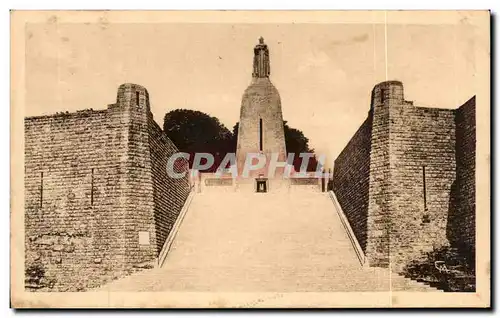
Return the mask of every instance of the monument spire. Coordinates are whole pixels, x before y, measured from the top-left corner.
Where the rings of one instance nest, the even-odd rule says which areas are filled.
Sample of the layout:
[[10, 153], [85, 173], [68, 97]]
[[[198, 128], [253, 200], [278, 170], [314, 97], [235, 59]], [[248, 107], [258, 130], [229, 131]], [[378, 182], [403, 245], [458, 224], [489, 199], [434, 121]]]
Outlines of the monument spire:
[[[276, 167], [275, 171], [269, 168], [274, 165], [275, 160], [281, 163], [287, 161], [287, 156], [280, 96], [278, 91], [269, 79], [270, 71], [270, 63], [268, 46], [264, 43], [264, 39], [261, 37], [254, 49], [253, 71], [251, 83], [245, 90], [242, 97], [236, 152], [236, 162], [238, 174], [237, 187], [240, 189], [245, 187], [250, 191], [268, 192], [271, 188], [273, 192], [283, 185], [288, 190], [287, 181], [281, 179], [285, 172], [286, 167]], [[247, 171], [246, 160], [256, 155], [259, 160], [265, 161], [265, 166], [251, 171]]]
[[264, 42], [264, 37], [259, 37], [259, 43], [255, 46], [254, 50], [253, 71], [252, 77], [256, 78], [268, 78], [270, 74], [270, 66], [269, 51], [267, 46]]

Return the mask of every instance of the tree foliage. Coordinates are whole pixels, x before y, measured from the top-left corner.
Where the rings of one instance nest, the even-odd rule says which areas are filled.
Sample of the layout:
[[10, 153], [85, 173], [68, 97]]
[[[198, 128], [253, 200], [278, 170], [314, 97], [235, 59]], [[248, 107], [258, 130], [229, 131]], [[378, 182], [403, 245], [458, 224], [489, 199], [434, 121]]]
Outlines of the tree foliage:
[[[297, 129], [290, 127], [287, 123], [287, 121], [284, 121], [284, 132], [287, 154], [294, 153], [294, 160], [293, 164], [296, 171], [299, 171], [302, 163], [302, 158], [298, 156], [302, 153], [314, 153], [314, 149], [309, 147], [309, 139], [305, 136], [303, 132]], [[315, 156], [308, 161], [307, 171], [316, 171], [317, 161]]]
[[184, 109], [176, 109], [166, 114], [164, 118], [163, 130], [167, 135], [181, 151], [190, 152], [208, 152], [229, 150], [226, 143], [232, 139], [232, 134], [218, 119], [207, 114], [199, 111]]
[[163, 130], [181, 152], [185, 152], [190, 154], [190, 167], [192, 167], [194, 154], [203, 152], [212, 154], [215, 158], [215, 162], [214, 166], [206, 171], [214, 171], [227, 153], [232, 152], [233, 134], [215, 117], [199, 111], [184, 109], [177, 109], [167, 113], [164, 117]]

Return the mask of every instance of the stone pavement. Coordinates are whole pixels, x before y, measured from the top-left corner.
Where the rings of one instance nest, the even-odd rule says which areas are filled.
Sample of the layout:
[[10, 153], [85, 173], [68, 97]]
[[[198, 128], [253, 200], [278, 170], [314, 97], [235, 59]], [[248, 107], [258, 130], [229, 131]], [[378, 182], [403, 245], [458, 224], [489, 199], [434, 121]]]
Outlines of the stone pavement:
[[393, 290], [434, 291], [438, 290], [389, 272], [386, 268], [362, 268], [331, 200], [326, 193], [308, 191], [293, 193], [239, 193], [235, 192], [217, 193], [196, 193], [162, 267], [142, 271], [112, 282], [100, 288], [99, 291], [178, 291], [231, 292], [290, 292], [385, 291]]

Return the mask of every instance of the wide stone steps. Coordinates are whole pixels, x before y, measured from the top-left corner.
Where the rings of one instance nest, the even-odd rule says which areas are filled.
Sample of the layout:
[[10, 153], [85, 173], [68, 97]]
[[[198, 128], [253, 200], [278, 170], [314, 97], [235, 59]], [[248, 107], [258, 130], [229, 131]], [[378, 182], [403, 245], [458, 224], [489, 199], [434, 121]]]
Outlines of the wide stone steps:
[[196, 194], [162, 267], [142, 271], [104, 286], [100, 290], [127, 291], [206, 291], [229, 292], [299, 292], [370, 291], [407, 290], [416, 291], [432, 291], [436, 289], [392, 273], [387, 269], [361, 267], [351, 243], [331, 201], [325, 193], [314, 192], [292, 193], [219, 193], [213, 192]]

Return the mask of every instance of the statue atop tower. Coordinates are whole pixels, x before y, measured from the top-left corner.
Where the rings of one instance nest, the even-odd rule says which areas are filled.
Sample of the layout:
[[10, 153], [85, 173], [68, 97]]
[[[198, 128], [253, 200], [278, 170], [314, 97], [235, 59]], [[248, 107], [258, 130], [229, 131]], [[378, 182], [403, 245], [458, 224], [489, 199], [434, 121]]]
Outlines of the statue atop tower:
[[[252, 81], [243, 94], [240, 115], [236, 155], [239, 176], [244, 175], [246, 161], [249, 155], [255, 155], [266, 164], [261, 168], [251, 171], [248, 178], [240, 178], [238, 182], [240, 187], [248, 184], [254, 189], [260, 189], [265, 181], [264, 189], [276, 189], [278, 182], [274, 177], [268, 174], [271, 160], [275, 155], [279, 162], [286, 162], [286, 153], [281, 103], [279, 92], [270, 81], [270, 60], [268, 47], [261, 36], [258, 43], [254, 48]], [[282, 167], [276, 171], [277, 176], [282, 174]]]
[[256, 45], [254, 49], [253, 72], [252, 76], [255, 78], [265, 78], [269, 77], [270, 73], [270, 66], [269, 51], [267, 46], [264, 42], [264, 38], [260, 36], [259, 40], [259, 44]]

